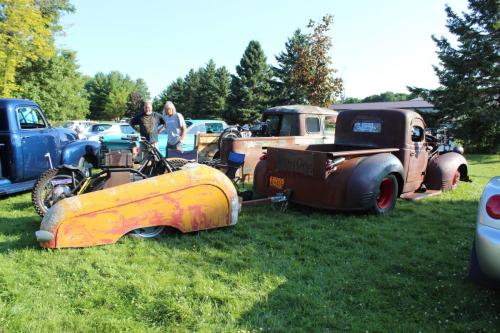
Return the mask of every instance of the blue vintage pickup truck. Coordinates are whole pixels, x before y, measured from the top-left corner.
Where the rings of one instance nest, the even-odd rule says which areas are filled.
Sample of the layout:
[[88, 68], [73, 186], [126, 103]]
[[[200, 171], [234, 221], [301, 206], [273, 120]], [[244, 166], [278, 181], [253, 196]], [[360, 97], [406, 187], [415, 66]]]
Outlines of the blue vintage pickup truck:
[[71, 130], [51, 127], [40, 107], [34, 101], [17, 99], [0, 99], [0, 196], [23, 191], [30, 190], [41, 173], [50, 168], [65, 164], [75, 166], [83, 170], [97, 165], [97, 158], [100, 147], [100, 142], [82, 141], [78, 140], [77, 135]]

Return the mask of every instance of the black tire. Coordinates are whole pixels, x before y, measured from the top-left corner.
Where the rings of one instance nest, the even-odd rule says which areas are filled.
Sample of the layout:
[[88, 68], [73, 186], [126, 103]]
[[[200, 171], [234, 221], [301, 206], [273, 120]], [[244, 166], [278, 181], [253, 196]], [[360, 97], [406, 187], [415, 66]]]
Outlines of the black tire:
[[[67, 197], [69, 191], [73, 191], [73, 182], [68, 181], [72, 180], [72, 173], [70, 170], [57, 168], [53, 168], [46, 171], [40, 175], [35, 184], [32, 191], [32, 202], [37, 213], [42, 217], [47, 213], [48, 209], [58, 201], [66, 197]], [[67, 184], [56, 185], [54, 186], [53, 182], [59, 180], [63, 180], [68, 182]], [[53, 191], [57, 189], [61, 192], [58, 196]], [[79, 179], [76, 180], [78, 183]]]
[[239, 131], [237, 127], [228, 127], [223, 131], [219, 137], [218, 142], [218, 147], [219, 151], [220, 151], [222, 143], [223, 140], [227, 138], [241, 138], [242, 136], [241, 132]]
[[397, 179], [394, 175], [390, 174], [382, 178], [377, 186], [374, 191], [375, 195], [374, 196], [371, 210], [376, 214], [382, 214], [392, 210], [395, 206], [398, 195], [398, 184]]
[[469, 278], [474, 282], [488, 288], [496, 289], [500, 289], [500, 282], [495, 281], [484, 274], [481, 269], [477, 256], [475, 240], [474, 240], [471, 251], [471, 254], [469, 266]]

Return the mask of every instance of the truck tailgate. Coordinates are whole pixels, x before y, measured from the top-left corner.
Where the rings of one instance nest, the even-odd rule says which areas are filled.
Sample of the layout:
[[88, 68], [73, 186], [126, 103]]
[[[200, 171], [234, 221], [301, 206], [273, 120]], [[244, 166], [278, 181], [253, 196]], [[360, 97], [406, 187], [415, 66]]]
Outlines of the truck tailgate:
[[371, 155], [380, 153], [395, 152], [400, 150], [396, 148], [378, 149], [367, 149], [327, 152], [310, 150], [287, 148], [281, 148], [269, 147], [267, 150], [268, 170], [273, 172], [280, 173], [284, 172], [307, 176], [319, 179], [324, 179], [327, 175], [325, 168], [328, 160], [344, 156], [347, 160], [351, 157], [357, 157], [365, 155]]

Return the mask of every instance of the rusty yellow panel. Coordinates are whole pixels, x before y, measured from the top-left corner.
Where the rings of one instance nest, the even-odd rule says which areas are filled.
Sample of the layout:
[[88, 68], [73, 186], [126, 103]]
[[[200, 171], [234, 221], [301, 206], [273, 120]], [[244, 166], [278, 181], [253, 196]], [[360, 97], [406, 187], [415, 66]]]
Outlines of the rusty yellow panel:
[[62, 200], [52, 207], [42, 221], [41, 231], [52, 233], [53, 239], [40, 243], [45, 247], [81, 247], [114, 243], [124, 235], [134, 229], [152, 226], [171, 226], [183, 232], [188, 232], [220, 227], [236, 223], [239, 206], [235, 188], [226, 176], [219, 171], [203, 165], [194, 164], [186, 166], [183, 170], [148, 179]]

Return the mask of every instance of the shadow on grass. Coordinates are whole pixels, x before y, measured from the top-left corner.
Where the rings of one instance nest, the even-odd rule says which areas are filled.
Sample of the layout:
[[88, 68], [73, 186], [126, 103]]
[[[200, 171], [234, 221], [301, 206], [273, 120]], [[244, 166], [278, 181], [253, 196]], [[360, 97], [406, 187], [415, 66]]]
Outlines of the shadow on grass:
[[39, 229], [39, 222], [34, 224], [34, 219], [31, 217], [1, 217], [0, 230], [0, 253], [28, 247], [36, 247], [38, 244], [35, 238], [35, 231]]
[[240, 223], [233, 227], [187, 235], [161, 238], [160, 242], [166, 246], [188, 251], [194, 248], [200, 249], [209, 274], [215, 279], [247, 273], [258, 277], [275, 277], [282, 281], [262, 294], [260, 298], [237, 319], [238, 326], [249, 331], [297, 332], [314, 331], [416, 330], [423, 327], [429, 330], [464, 330], [468, 327], [478, 328], [483, 321], [494, 327], [500, 322], [495, 314], [500, 310], [500, 305], [495, 299], [500, 294], [474, 286], [467, 278], [468, 263], [473, 236], [477, 202], [473, 200], [426, 200], [419, 202], [407, 202], [400, 200], [395, 210], [386, 215], [378, 216], [367, 214], [336, 214], [295, 206], [285, 214], [264, 208], [255, 208], [242, 213]]

